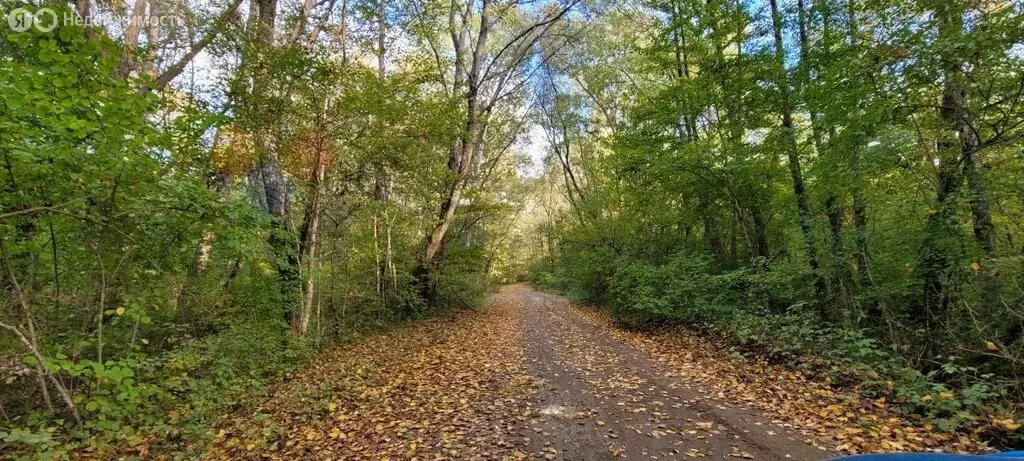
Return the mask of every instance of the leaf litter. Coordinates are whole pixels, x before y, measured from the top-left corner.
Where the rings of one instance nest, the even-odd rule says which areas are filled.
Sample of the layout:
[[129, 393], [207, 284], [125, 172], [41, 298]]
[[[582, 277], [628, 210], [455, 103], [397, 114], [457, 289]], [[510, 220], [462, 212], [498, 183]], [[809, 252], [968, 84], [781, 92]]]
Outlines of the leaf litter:
[[[485, 309], [446, 314], [325, 352], [306, 370], [276, 385], [264, 400], [224, 416], [218, 424], [213, 457], [223, 459], [567, 459], [591, 447], [574, 446], [557, 428], [575, 427], [572, 437], [590, 433], [592, 443], [610, 457], [764, 459], [744, 441], [750, 432], [793, 446], [793, 431], [824, 458], [829, 454], [887, 451], [980, 451], [986, 448], [969, 435], [938, 432], [903, 419], [883, 401], [866, 399], [809, 379], [798, 372], [759, 361], [740, 362], [730, 357], [727, 346], [685, 330], [631, 331], [617, 329], [604, 313], [589, 309], [567, 309], [552, 315], [577, 317], [569, 323], [546, 318], [542, 332], [526, 328], [532, 342], [545, 343], [545, 354], [524, 355], [524, 308], [529, 288], [504, 288]], [[767, 420], [726, 426], [713, 415], [726, 404], [754, 408]], [[585, 405], [545, 403], [543, 397], [559, 394], [586, 395]], [[659, 369], [638, 372], [633, 359], [615, 346], [649, 357]], [[700, 397], [680, 398], [691, 389], [702, 392]], [[694, 418], [679, 418], [680, 411], [696, 411]], [[535, 372], [542, 365], [547, 373]]]
[[778, 424], [798, 430], [806, 437], [805, 443], [827, 448], [831, 451], [849, 454], [877, 452], [924, 451], [962, 452], [981, 452], [989, 450], [976, 436], [966, 433], [942, 432], [927, 424], [909, 420], [898, 413], [883, 398], [868, 399], [850, 390], [837, 389], [827, 383], [810, 379], [801, 372], [772, 364], [760, 359], [740, 361], [730, 357], [729, 345], [684, 328], [663, 328], [647, 331], [618, 329], [604, 311], [576, 306], [580, 315], [626, 344], [644, 352], [669, 368], [687, 385], [704, 389], [719, 400], [753, 406]]
[[326, 352], [305, 371], [282, 384], [255, 409], [230, 415], [223, 420], [217, 434], [216, 457], [227, 459], [514, 459], [525, 457], [507, 435], [517, 423], [521, 399], [527, 395], [530, 381], [524, 372], [521, 339], [521, 299], [499, 293], [487, 309], [443, 315]]

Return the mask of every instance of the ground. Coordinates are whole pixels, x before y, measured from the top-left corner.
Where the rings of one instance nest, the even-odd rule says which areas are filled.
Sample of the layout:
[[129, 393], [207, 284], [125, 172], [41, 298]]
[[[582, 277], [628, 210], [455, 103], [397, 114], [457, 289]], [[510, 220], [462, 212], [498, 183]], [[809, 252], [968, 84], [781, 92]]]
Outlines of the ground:
[[971, 448], [972, 441], [915, 427], [890, 413], [884, 403], [842, 393], [781, 368], [738, 360], [698, 337], [619, 331], [598, 312], [574, 307], [564, 297], [538, 292], [523, 284], [504, 287], [483, 310], [445, 315], [332, 350], [319, 359], [307, 371], [279, 384], [261, 405], [226, 416], [219, 425], [215, 456], [224, 459], [560, 459], [564, 460], [726, 458], [765, 460], [817, 460], [859, 451]]

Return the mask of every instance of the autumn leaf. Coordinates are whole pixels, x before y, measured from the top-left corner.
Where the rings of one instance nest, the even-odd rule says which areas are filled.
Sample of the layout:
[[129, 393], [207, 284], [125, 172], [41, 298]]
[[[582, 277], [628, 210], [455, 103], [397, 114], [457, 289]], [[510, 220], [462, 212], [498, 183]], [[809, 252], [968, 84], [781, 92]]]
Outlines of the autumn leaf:
[[1003, 430], [1009, 432], [1015, 431], [1021, 428], [1021, 424], [1017, 423], [1012, 419], [998, 419], [993, 421], [994, 425]]

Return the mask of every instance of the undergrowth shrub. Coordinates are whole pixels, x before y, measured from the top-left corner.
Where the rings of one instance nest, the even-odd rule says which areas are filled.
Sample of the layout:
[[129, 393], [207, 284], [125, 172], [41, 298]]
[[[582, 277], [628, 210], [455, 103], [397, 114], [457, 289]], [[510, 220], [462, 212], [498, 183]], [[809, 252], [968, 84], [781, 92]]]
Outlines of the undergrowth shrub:
[[[983, 434], [998, 445], [1011, 446], [1022, 442], [1021, 436], [1007, 430], [1019, 424], [1012, 419], [1013, 409], [1004, 405], [1013, 401], [1014, 382], [991, 373], [986, 373], [955, 356], [945, 356], [935, 368], [923, 370], [914, 366], [895, 347], [883, 345], [872, 331], [849, 326], [845, 323], [825, 324], [806, 300], [805, 288], [793, 289], [807, 279], [800, 269], [761, 271], [744, 268], [716, 271], [713, 261], [707, 255], [682, 252], [669, 257], [661, 264], [623, 257], [609, 278], [605, 305], [616, 323], [626, 328], [641, 328], [654, 323], [673, 323], [708, 331], [717, 331], [733, 341], [736, 354], [765, 357], [771, 362], [792, 367], [837, 386], [853, 390], [868, 398], [888, 400], [906, 415], [920, 418], [941, 431], [960, 430]], [[549, 265], [536, 265], [534, 276], [539, 287], [548, 288], [586, 290], [586, 282], [552, 276], [559, 270]], [[586, 272], [588, 268], [574, 268], [573, 273]]]
[[745, 272], [741, 271], [718, 274], [711, 273], [711, 259], [705, 256], [677, 255], [669, 260], [667, 264], [659, 266], [638, 262], [627, 263], [619, 268], [609, 280], [610, 307], [615, 321], [626, 326], [639, 327], [653, 321], [670, 321], [691, 324], [718, 323], [727, 321], [733, 314], [744, 285]]

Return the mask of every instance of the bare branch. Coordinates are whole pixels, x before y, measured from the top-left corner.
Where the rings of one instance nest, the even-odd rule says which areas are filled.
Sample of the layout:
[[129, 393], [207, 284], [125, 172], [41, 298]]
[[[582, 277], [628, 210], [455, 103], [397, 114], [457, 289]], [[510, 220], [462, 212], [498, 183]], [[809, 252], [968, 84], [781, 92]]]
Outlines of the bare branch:
[[188, 52], [156, 78], [150, 90], [162, 90], [187, 67], [190, 62], [214, 40], [224, 27], [235, 14], [242, 0], [232, 0], [232, 3], [219, 15], [203, 37], [196, 43], [192, 45]]

